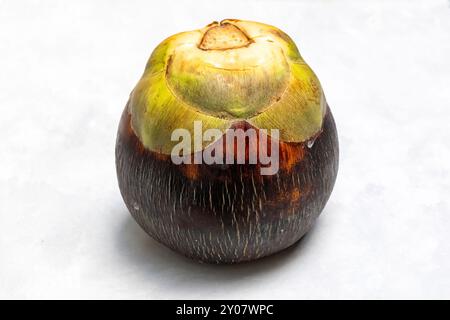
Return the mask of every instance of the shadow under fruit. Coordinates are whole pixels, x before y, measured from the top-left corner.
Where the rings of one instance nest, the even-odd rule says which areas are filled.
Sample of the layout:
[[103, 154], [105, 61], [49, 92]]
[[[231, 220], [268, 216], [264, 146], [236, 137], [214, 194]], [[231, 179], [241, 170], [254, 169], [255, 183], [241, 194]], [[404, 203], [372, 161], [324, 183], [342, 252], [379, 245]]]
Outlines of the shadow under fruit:
[[[318, 79], [301, 57], [295, 44], [287, 35], [277, 28], [260, 23], [230, 19], [213, 23], [202, 29], [178, 34], [168, 38], [153, 51], [142, 77], [133, 91], [120, 121], [116, 146], [116, 163], [119, 186], [127, 207], [140, 226], [152, 237], [174, 250], [194, 259], [212, 263], [235, 263], [257, 259], [283, 250], [298, 241], [310, 228], [324, 207], [333, 189], [338, 169], [338, 142], [335, 124]], [[279, 129], [279, 139], [267, 136], [268, 145], [276, 144], [279, 151], [277, 162], [278, 171], [272, 175], [261, 175], [261, 168], [266, 166], [259, 161], [255, 164], [204, 164], [185, 163], [177, 165], [172, 162], [171, 151], [178, 142], [170, 140], [173, 130], [181, 128], [193, 133], [194, 121], [201, 121], [204, 129], [219, 129], [224, 135], [213, 143], [238, 148], [235, 141], [225, 139], [226, 129], [256, 130]], [[189, 157], [204, 153], [213, 144], [204, 140], [200, 145], [194, 145]], [[259, 149], [247, 144], [243, 152], [247, 161]], [[231, 149], [223, 148], [224, 155]]]

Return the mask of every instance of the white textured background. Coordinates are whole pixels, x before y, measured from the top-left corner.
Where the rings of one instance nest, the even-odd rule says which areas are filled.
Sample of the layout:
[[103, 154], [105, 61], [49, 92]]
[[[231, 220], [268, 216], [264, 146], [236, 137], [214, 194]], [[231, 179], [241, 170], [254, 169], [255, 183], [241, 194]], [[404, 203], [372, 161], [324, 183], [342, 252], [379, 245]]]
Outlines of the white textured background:
[[[0, 298], [364, 298], [450, 298], [450, 4], [445, 0], [403, 1], [210, 1], [0, 1]], [[121, 112], [153, 48], [164, 38], [176, 32], [202, 27], [213, 20], [233, 17], [264, 22], [283, 28], [296, 41], [303, 56], [320, 78], [337, 123], [341, 146], [339, 175], [332, 197], [314, 228], [298, 246], [279, 255], [253, 263], [234, 266], [202, 265], [179, 256], [149, 238], [130, 217], [120, 196], [115, 174], [114, 151], [116, 130]]]

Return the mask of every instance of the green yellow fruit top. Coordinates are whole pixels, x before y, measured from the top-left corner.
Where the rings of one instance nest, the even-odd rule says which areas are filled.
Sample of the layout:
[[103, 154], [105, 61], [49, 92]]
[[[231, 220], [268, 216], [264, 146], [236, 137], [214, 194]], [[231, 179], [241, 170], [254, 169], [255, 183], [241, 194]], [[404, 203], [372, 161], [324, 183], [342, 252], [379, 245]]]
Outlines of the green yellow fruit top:
[[[142, 77], [131, 94], [129, 106], [133, 130], [146, 148], [166, 154], [170, 153], [177, 141], [171, 141], [171, 135], [174, 129], [183, 128], [193, 133], [193, 121], [202, 121], [203, 130], [214, 128], [224, 132], [236, 121], [244, 120], [257, 128], [272, 129], [279, 129], [280, 140], [287, 142], [302, 142], [315, 135], [321, 128], [326, 106], [325, 98], [318, 78], [302, 58], [295, 44], [290, 37], [280, 30], [272, 26], [255, 22], [229, 19], [219, 22], [213, 22], [204, 28], [171, 36], [158, 45], [151, 55]], [[206, 147], [206, 141], [202, 148]]]

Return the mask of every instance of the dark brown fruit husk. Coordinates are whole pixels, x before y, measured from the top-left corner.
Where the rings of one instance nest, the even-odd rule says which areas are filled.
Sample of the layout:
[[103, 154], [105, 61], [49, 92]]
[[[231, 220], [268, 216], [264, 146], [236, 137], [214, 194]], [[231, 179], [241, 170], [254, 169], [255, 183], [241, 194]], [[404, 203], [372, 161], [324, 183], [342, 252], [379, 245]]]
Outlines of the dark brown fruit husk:
[[130, 117], [126, 107], [121, 119], [116, 144], [116, 163], [119, 185], [124, 201], [135, 220], [150, 236], [172, 249], [193, 259], [211, 263], [235, 263], [253, 260], [276, 253], [296, 243], [308, 232], [323, 209], [332, 191], [336, 179], [338, 166], [338, 142], [336, 128], [331, 110], [327, 107], [322, 129], [315, 138], [313, 146], [308, 146], [308, 142], [298, 143], [280, 143], [280, 170], [274, 175], [261, 176], [258, 165], [245, 164], [223, 165], [191, 164], [174, 165], [170, 156], [147, 150], [131, 128]]

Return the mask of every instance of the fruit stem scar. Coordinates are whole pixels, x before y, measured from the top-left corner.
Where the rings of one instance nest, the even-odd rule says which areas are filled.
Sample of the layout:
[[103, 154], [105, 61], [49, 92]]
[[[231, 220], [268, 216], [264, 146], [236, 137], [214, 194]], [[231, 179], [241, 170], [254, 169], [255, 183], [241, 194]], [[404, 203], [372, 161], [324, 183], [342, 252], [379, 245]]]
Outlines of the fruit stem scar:
[[226, 21], [222, 21], [219, 23], [213, 23], [209, 25], [209, 29], [205, 32], [198, 47], [203, 50], [222, 50], [235, 49], [248, 46], [253, 42], [246, 34], [246, 33], [239, 28], [237, 26]]

